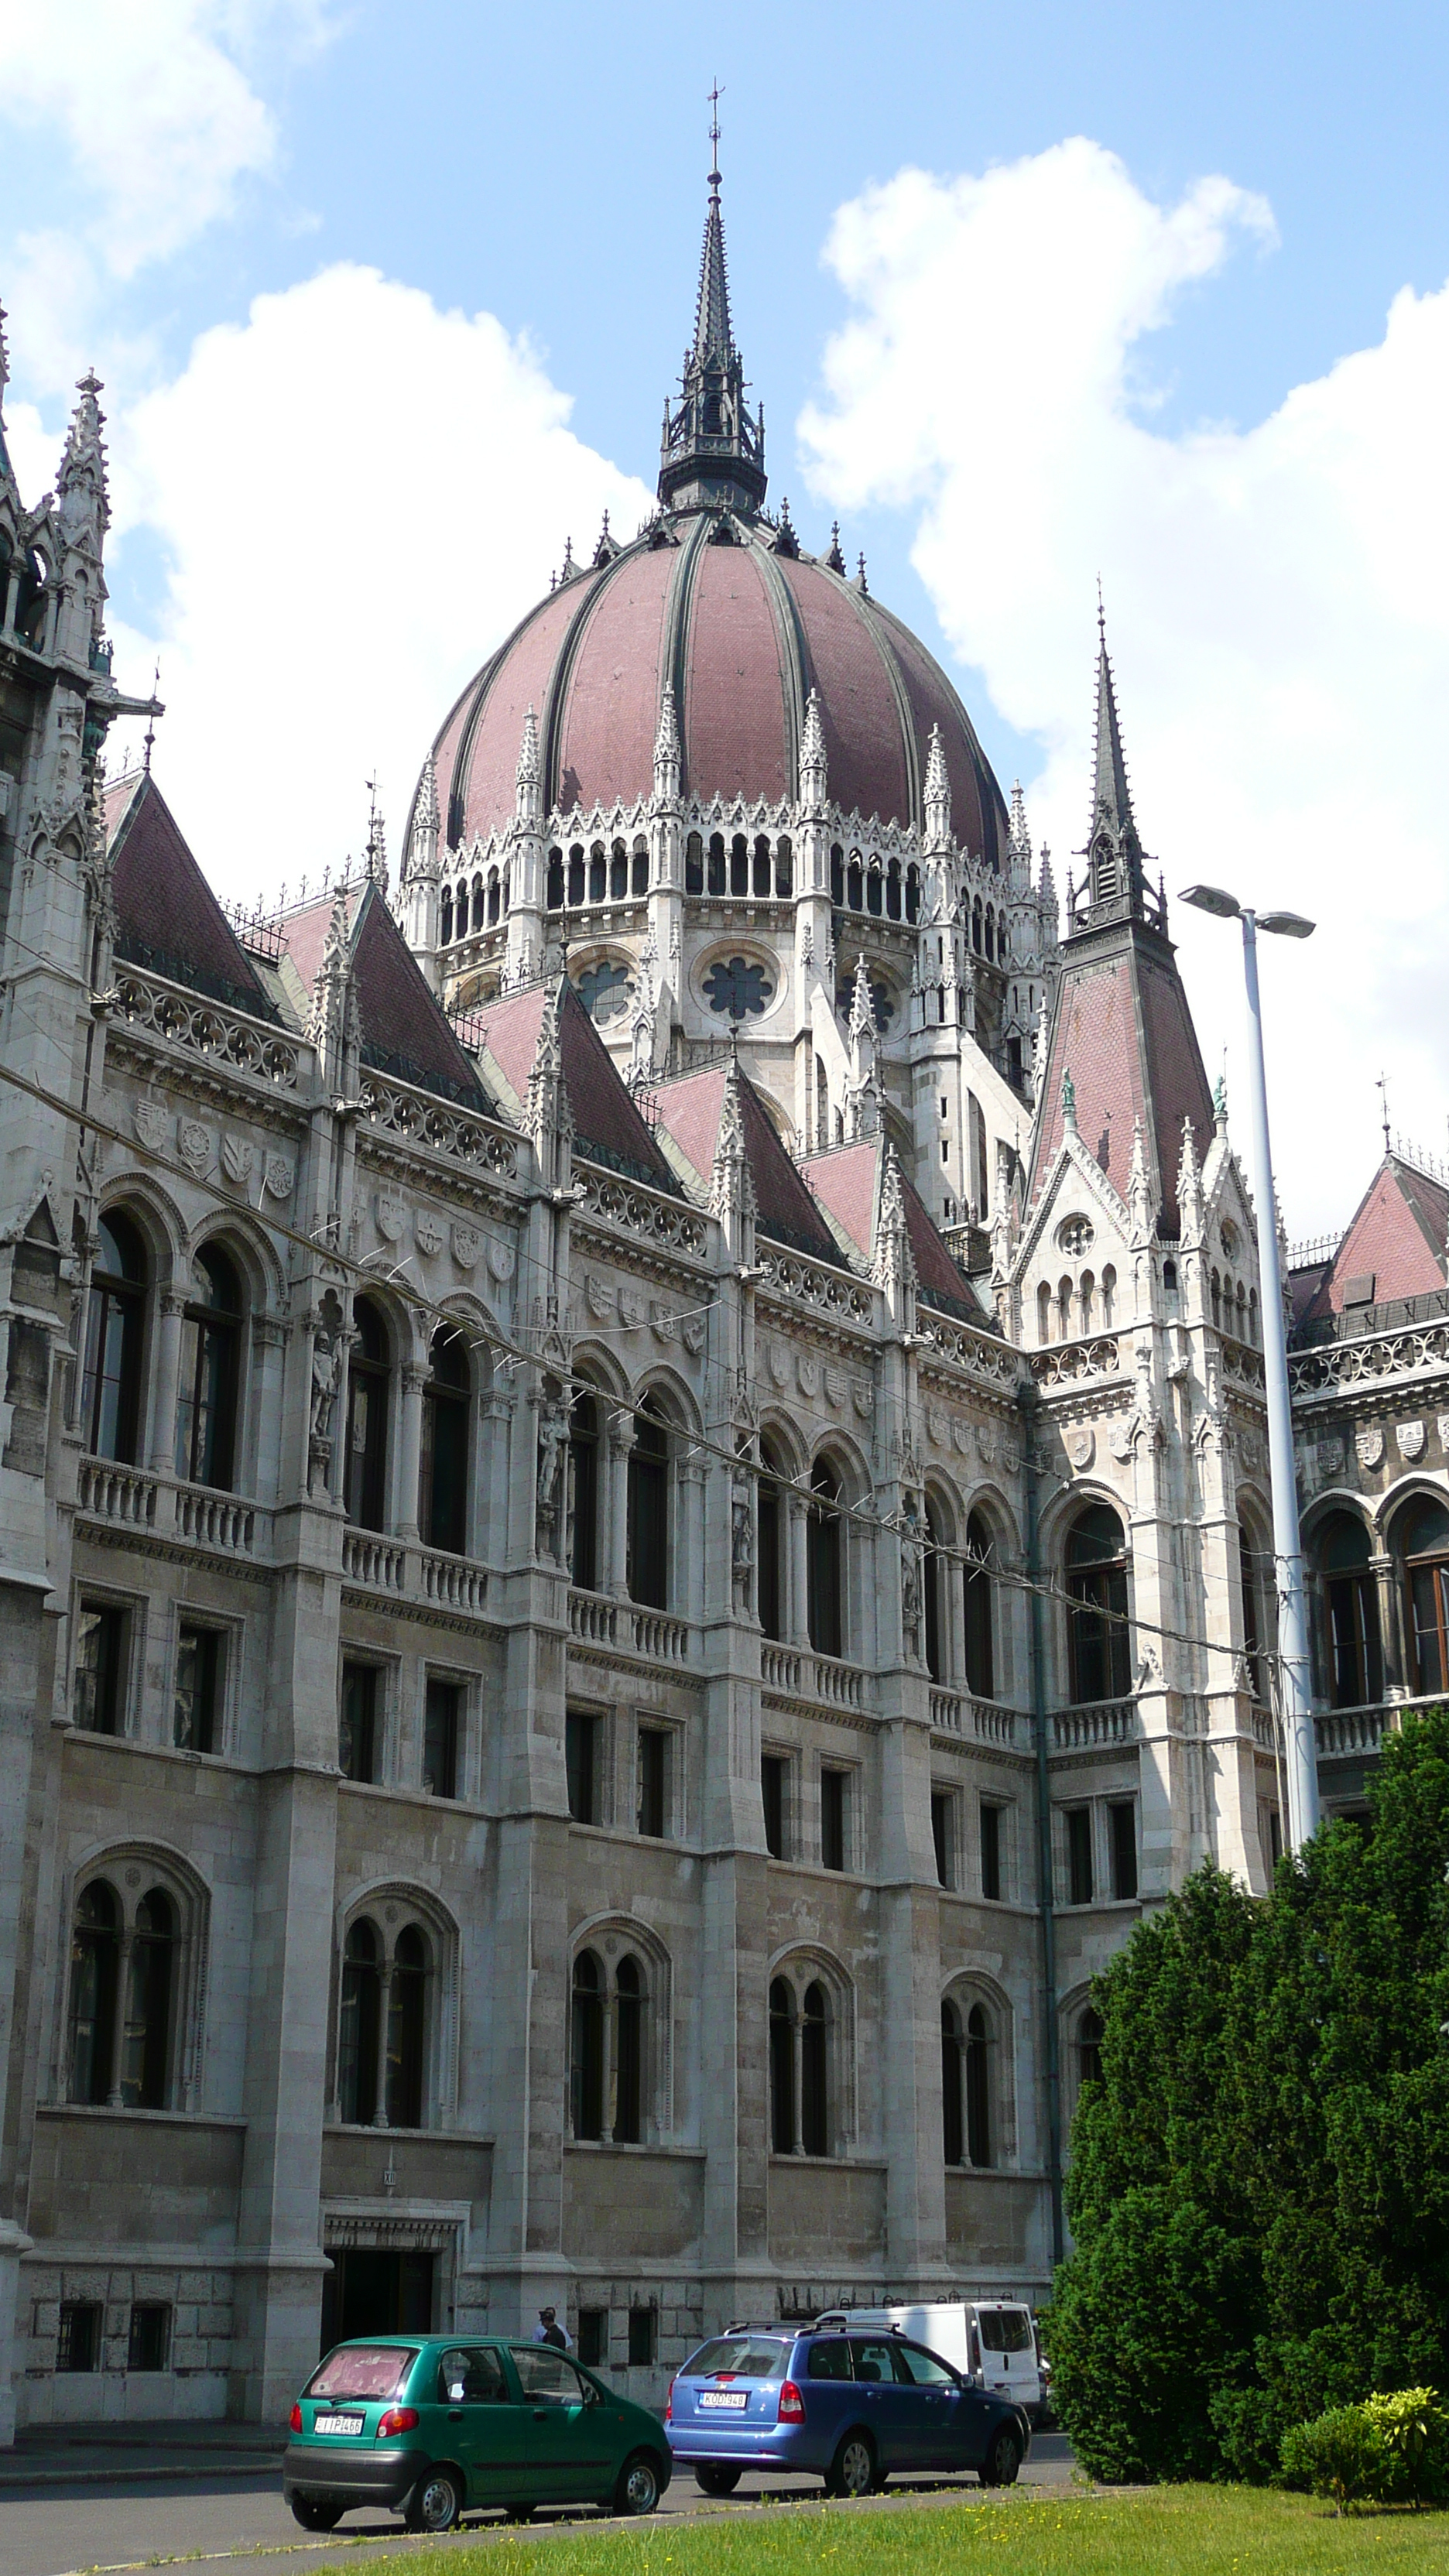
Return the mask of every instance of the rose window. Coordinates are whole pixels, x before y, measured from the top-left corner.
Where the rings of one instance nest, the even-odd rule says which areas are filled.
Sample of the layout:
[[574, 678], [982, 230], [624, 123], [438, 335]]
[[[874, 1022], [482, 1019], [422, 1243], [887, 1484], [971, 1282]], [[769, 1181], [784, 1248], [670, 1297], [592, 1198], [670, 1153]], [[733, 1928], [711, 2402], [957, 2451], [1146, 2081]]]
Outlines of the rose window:
[[704, 993], [712, 1011], [736, 1021], [763, 1014], [774, 993], [774, 987], [764, 966], [736, 955], [727, 961], [717, 961], [704, 979]]

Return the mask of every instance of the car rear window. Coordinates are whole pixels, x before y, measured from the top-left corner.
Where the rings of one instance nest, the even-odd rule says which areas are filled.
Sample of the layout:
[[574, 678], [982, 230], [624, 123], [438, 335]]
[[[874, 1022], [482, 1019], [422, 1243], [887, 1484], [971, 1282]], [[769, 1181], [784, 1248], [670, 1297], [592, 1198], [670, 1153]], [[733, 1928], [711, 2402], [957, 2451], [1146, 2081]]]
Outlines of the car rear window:
[[710, 2341], [687, 2362], [681, 2375], [690, 2377], [727, 2375], [745, 2379], [770, 2380], [784, 2376], [788, 2347], [783, 2340], [723, 2337]]
[[849, 2347], [843, 2336], [818, 2341], [811, 2345], [807, 2374], [811, 2379], [850, 2380], [852, 2376]]
[[315, 2398], [376, 2400], [392, 2397], [402, 2392], [417, 2357], [417, 2348], [358, 2345], [337, 2348], [317, 2370], [305, 2393]]
[[980, 2340], [984, 2351], [1011, 2353], [1033, 2349], [1029, 2313], [1022, 2308], [1006, 2308], [998, 2310], [980, 2310], [979, 2315]]

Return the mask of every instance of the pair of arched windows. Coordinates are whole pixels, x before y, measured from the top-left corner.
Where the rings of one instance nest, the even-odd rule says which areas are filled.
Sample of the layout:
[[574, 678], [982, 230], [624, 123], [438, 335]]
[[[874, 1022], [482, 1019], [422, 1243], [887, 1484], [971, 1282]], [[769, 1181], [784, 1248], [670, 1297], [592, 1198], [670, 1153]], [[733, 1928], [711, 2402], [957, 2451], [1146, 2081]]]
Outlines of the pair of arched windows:
[[[184, 1480], [227, 1491], [234, 1483], [244, 1301], [237, 1267], [220, 1245], [210, 1242], [194, 1256], [189, 1294], [181, 1310], [174, 1454], [176, 1474]], [[150, 1267], [139, 1227], [119, 1210], [100, 1220], [98, 1253], [92, 1275], [82, 1394], [82, 1433], [92, 1454], [131, 1464], [138, 1463], [144, 1427], [144, 1359]]]
[[[466, 1554], [471, 1420], [469, 1351], [464, 1335], [455, 1327], [443, 1325], [434, 1333], [429, 1350], [429, 1373], [423, 1388], [419, 1459], [418, 1523], [424, 1543], [446, 1553]], [[380, 1530], [387, 1525], [387, 1478], [393, 1369], [388, 1325], [376, 1302], [364, 1295], [354, 1301], [355, 1338], [349, 1366], [343, 1494], [347, 1517], [359, 1526]]]
[[[1319, 1688], [1334, 1708], [1359, 1707], [1380, 1701], [1384, 1686], [1384, 1656], [1378, 1592], [1369, 1531], [1356, 1514], [1339, 1508], [1316, 1526], [1308, 1545], [1320, 1603], [1316, 1639]], [[1436, 1495], [1419, 1493], [1399, 1508], [1388, 1528], [1388, 1546], [1395, 1564], [1403, 1630], [1405, 1677], [1414, 1696], [1428, 1696], [1449, 1691], [1449, 1509]]]
[[[643, 1606], [666, 1608], [670, 1591], [670, 1426], [656, 1398], [645, 1396], [633, 1417], [633, 1437], [626, 1470], [625, 1581], [630, 1598]], [[601, 1588], [605, 1495], [602, 1462], [603, 1427], [600, 1396], [585, 1386], [574, 1397], [569, 1426], [568, 1557], [573, 1585], [587, 1591]]]
[[1126, 1539], [1118, 1515], [1107, 1504], [1092, 1504], [1077, 1515], [1067, 1535], [1065, 1554], [1069, 1681], [1072, 1702], [1082, 1704], [1126, 1697], [1131, 1688], [1131, 1666]]
[[571, 2130], [577, 2140], [640, 2143], [645, 2137], [648, 1987], [642, 1963], [630, 1952], [618, 1960], [611, 1977], [599, 1955], [587, 1948], [576, 1956], [572, 1977], [569, 2075]]
[[[995, 1694], [995, 1543], [989, 1523], [978, 1509], [967, 1516], [964, 1557], [961, 1565], [964, 1679], [972, 1696], [989, 1700]], [[949, 1592], [952, 1561], [942, 1507], [933, 1495], [926, 1500], [927, 1541], [923, 1569], [926, 1662], [931, 1678], [938, 1683], [951, 1679], [951, 1622]]]
[[174, 2045], [179, 1917], [176, 1901], [163, 1887], [151, 1886], [128, 1915], [117, 1889], [103, 1877], [90, 1880], [77, 1899], [71, 1945], [68, 2045], [69, 2098], [74, 2102], [160, 2110], [169, 2106]]
[[340, 2119], [346, 2124], [419, 2130], [425, 2123], [425, 2096], [433, 1961], [428, 1937], [417, 1923], [404, 1924], [389, 1945], [376, 1923], [364, 1915], [350, 1925], [344, 1947], [338, 2020], [337, 2093]]
[[964, 2007], [948, 1997], [941, 2006], [941, 2039], [943, 2150], [946, 2164], [989, 2168], [997, 2162], [993, 2056], [995, 2037], [990, 2014], [979, 2000]]
[[838, 1659], [845, 1653], [846, 1615], [844, 1506], [842, 1480], [829, 1461], [818, 1458], [811, 1473], [806, 1535], [807, 1623], [811, 1647], [821, 1655]]
[[833, 2020], [829, 1992], [821, 1979], [810, 1979], [800, 1992], [791, 1979], [780, 1975], [771, 1982], [768, 2001], [771, 2148], [776, 2155], [829, 2156], [833, 2151], [835, 2126], [832, 2099]]

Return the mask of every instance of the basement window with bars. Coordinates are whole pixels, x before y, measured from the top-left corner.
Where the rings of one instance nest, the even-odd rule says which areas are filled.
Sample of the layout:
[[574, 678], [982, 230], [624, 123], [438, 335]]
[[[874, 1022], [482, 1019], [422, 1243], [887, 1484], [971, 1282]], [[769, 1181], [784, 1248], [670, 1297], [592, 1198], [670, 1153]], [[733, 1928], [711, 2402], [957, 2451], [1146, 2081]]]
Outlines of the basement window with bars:
[[130, 2313], [127, 2368], [132, 2372], [161, 2373], [168, 2369], [172, 2313], [169, 2304], [158, 2302], [133, 2303]]
[[94, 2372], [100, 2367], [102, 2310], [99, 2303], [87, 2301], [66, 2301], [61, 2304], [56, 2366], [57, 2372], [69, 2374]]

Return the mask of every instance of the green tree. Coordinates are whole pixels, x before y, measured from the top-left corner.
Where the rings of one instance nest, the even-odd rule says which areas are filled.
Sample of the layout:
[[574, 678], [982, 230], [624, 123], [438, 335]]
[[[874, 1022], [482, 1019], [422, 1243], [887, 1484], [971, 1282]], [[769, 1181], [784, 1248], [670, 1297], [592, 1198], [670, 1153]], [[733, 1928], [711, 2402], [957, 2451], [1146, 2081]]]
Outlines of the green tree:
[[1287, 2427], [1378, 2390], [1449, 2383], [1449, 2041], [1449, 1714], [1436, 1710], [1389, 1736], [1370, 1791], [1371, 1823], [1327, 1825], [1298, 1862], [1284, 1861], [1270, 1897], [1254, 1901], [1221, 1872], [1206, 1867], [1139, 1928], [1093, 1989], [1104, 2024], [1101, 2081], [1085, 2085], [1073, 2128], [1067, 2200], [1075, 2247], [1059, 2272], [1047, 2325], [1058, 2406], [1086, 2467], [1107, 2478], [1272, 2474]]

